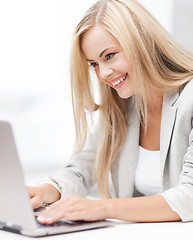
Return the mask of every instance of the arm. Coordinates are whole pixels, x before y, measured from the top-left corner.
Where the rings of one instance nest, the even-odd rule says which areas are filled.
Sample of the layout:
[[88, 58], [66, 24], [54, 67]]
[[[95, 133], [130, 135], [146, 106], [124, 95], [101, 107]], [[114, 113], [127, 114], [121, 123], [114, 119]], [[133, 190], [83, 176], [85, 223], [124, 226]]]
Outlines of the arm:
[[43, 185], [39, 186], [32, 187], [28, 187], [28, 190], [33, 208], [37, 208], [41, 206], [42, 203], [49, 204], [54, 202], [69, 195], [86, 196], [89, 187], [93, 186], [93, 165], [95, 157], [96, 146], [97, 142], [97, 128], [89, 137], [84, 147], [83, 151], [79, 154], [77, 154], [58, 171], [55, 173], [49, 176], [45, 180]]
[[162, 193], [161, 192], [162, 197], [166, 200], [168, 204], [173, 211], [178, 213], [178, 214], [182, 220], [183, 221], [193, 221], [193, 129], [192, 129], [189, 136], [189, 145], [183, 159], [183, 164], [181, 173], [179, 179], [179, 184], [174, 187], [167, 190]]
[[49, 219], [52, 223], [63, 217], [69, 218], [71, 220], [101, 220], [107, 218], [115, 218], [121, 220], [140, 222], [174, 221], [193, 221], [193, 147], [193, 130], [192, 130], [189, 137], [189, 146], [184, 157], [183, 169], [179, 179], [179, 184], [175, 187], [169, 189], [161, 194], [152, 196], [135, 198], [121, 199], [96, 200], [92, 200], [81, 198], [71, 196], [58, 201], [45, 211], [42, 216], [44, 217], [42, 223]]
[[70, 196], [57, 202], [48, 208], [46, 210], [38, 220], [44, 224], [51, 224], [56, 221], [64, 217], [68, 218], [70, 220], [83, 220], [90, 221], [103, 220], [109, 218], [132, 222], [150, 222], [173, 221], [179, 221], [181, 220], [177, 213], [173, 212], [164, 199], [161, 195], [155, 195], [153, 196], [123, 199], [92, 200], [73, 196]]
[[125, 199], [114, 199], [110, 200], [111, 202], [109, 206], [110, 214], [109, 218], [114, 218], [125, 221], [140, 222], [152, 222], [173, 221], [179, 221], [181, 220], [177, 213], [171, 210], [171, 209], [165, 200], [161, 195], [156, 195], [152, 196], [140, 197], [135, 198]]
[[98, 139], [98, 128], [97, 125], [89, 135], [87, 140], [81, 152], [76, 154], [68, 161], [55, 173], [50, 175], [44, 183], [50, 184], [56, 187], [61, 193], [61, 199], [69, 195], [74, 195], [86, 197], [88, 193], [88, 189], [92, 187], [95, 182], [93, 177], [94, 165]]

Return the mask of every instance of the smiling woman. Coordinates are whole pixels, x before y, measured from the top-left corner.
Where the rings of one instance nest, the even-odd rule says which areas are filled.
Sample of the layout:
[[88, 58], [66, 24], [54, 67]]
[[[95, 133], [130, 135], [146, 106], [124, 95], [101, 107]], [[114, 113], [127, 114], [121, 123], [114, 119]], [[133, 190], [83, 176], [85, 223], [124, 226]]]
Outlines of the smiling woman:
[[[34, 209], [44, 203], [54, 203], [38, 218], [42, 224], [50, 224], [64, 217], [73, 220], [101, 220], [107, 218], [114, 218], [127, 221], [145, 222], [164, 221], [193, 221], [193, 150], [193, 132], [192, 128], [193, 110], [193, 55], [178, 44], [173, 38], [155, 19], [146, 9], [135, 0], [100, 0], [90, 7], [76, 28], [73, 36], [71, 56], [71, 79], [73, 106], [76, 130], [76, 147], [71, 161], [50, 177], [44, 185], [37, 187], [28, 187]], [[100, 88], [100, 104], [95, 104], [89, 65], [93, 66]], [[87, 115], [96, 111], [98, 109], [100, 117], [96, 130], [92, 133], [88, 132]], [[83, 198], [96, 181], [99, 191], [104, 200], [93, 200]], [[112, 177], [115, 199], [112, 198], [109, 189], [109, 178], [110, 172]], [[141, 171], [145, 172], [143, 176], [137, 173]], [[152, 178], [156, 182], [156, 186], [152, 182]], [[150, 174], [155, 171], [159, 174]], [[153, 159], [153, 163], [149, 159]]]
[[[76, 0], [66, 2], [61, 0], [56, 1], [52, 0], [36, 0], [32, 1], [18, 0], [17, 2], [13, 0], [7, 1], [0, 1], [0, 30], [1, 34], [0, 43], [0, 64], [1, 68], [0, 75], [0, 117], [8, 119], [13, 123], [16, 134], [17, 142], [21, 159], [23, 164], [27, 170], [27, 176], [35, 173], [30, 170], [38, 165], [48, 166], [46, 173], [53, 169], [53, 164], [60, 165], [64, 160], [69, 158], [73, 149], [74, 139], [74, 130], [72, 107], [70, 99], [70, 83], [69, 62], [68, 58], [71, 41], [71, 37], [74, 27], [82, 16], [88, 5], [94, 3], [96, 0], [83, 0], [80, 2]], [[166, 28], [172, 31], [172, 24], [170, 5], [171, 0], [165, 0], [156, 3], [152, 0], [141, 0], [141, 2], [147, 6]], [[40, 174], [34, 177], [37, 183], [37, 178], [42, 177], [41, 171], [46, 169], [40, 166]], [[74, 4], [77, 6], [73, 10], [73, 17], [71, 13]], [[31, 177], [28, 178], [30, 183]], [[68, 148], [64, 148], [67, 144]]]
[[[111, 34], [101, 26], [98, 24], [88, 31], [81, 40], [81, 47], [90, 65], [94, 67], [97, 77], [101, 82], [115, 88], [117, 92], [121, 98], [128, 98], [134, 94], [134, 89], [133, 85], [131, 64], [118, 41], [114, 38], [112, 34]], [[94, 58], [96, 60], [90, 60]]]

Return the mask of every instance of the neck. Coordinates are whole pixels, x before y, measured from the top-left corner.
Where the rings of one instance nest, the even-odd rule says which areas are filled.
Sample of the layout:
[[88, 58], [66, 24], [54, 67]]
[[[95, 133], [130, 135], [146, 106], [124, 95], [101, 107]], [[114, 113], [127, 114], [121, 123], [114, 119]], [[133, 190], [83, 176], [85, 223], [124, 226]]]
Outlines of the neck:
[[148, 110], [150, 114], [156, 114], [161, 113], [162, 109], [163, 101], [163, 94], [161, 93], [156, 92], [154, 91], [155, 92], [152, 91], [149, 95], [147, 100], [148, 104]]

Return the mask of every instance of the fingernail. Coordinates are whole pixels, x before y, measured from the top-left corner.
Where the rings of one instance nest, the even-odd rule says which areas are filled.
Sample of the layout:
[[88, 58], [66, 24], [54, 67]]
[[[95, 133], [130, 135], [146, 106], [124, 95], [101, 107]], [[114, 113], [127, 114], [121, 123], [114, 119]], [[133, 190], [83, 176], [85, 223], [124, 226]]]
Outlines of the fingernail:
[[41, 222], [45, 222], [45, 218], [42, 216], [40, 216], [36, 219]]
[[52, 218], [48, 217], [50, 218], [45, 219], [46, 223], [51, 223], [52, 222]]

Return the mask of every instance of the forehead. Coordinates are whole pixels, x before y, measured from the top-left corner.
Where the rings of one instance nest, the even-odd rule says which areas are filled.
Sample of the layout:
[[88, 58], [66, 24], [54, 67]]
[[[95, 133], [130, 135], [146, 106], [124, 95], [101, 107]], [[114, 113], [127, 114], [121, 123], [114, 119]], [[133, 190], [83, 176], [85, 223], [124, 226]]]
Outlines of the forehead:
[[103, 50], [108, 48], [111, 47], [119, 47], [120, 45], [116, 38], [109, 32], [105, 29], [102, 27], [98, 25], [96, 25], [87, 32], [83, 37], [81, 42], [81, 46], [82, 50], [86, 57], [90, 58], [91, 57], [97, 55], [95, 54], [99, 55]]

